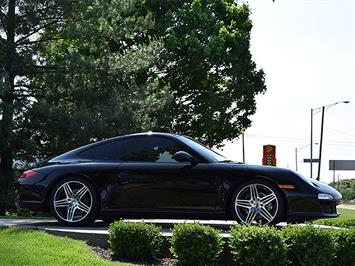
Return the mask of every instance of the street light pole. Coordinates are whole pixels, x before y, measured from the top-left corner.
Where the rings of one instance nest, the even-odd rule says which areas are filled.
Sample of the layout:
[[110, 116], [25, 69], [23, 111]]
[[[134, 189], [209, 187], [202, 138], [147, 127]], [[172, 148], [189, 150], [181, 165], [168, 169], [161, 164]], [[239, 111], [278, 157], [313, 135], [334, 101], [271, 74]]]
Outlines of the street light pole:
[[323, 106], [322, 109], [322, 113], [321, 128], [320, 145], [319, 151], [319, 155], [318, 172], [317, 179], [319, 182], [320, 178], [321, 161], [322, 153], [323, 136], [324, 120], [324, 114], [325, 106]]
[[349, 103], [349, 101], [338, 101], [340, 102], [335, 102], [335, 103], [312, 109], [311, 110], [311, 141], [310, 146], [311, 144], [310, 159], [310, 173], [311, 179], [313, 176], [313, 115], [318, 113], [321, 112], [322, 112], [321, 132], [320, 149], [319, 156], [319, 160], [318, 171], [317, 180], [321, 179], [320, 178], [320, 171], [322, 151], [323, 134], [324, 118], [324, 113], [325, 109], [329, 108], [340, 103], [344, 103], [345, 104]]

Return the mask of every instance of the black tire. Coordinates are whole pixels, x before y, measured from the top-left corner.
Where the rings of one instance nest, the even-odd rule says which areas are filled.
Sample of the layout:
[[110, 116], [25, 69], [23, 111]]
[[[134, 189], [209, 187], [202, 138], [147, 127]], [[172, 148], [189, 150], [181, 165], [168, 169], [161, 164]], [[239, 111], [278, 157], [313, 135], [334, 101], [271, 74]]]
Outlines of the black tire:
[[[59, 181], [54, 187], [51, 192], [49, 200], [50, 210], [53, 216], [57, 219], [59, 223], [69, 226], [81, 226], [88, 225], [94, 222], [98, 215], [99, 210], [99, 206], [98, 197], [95, 188], [86, 179], [79, 177], [69, 177]], [[71, 202], [72, 200], [80, 189], [81, 184], [83, 189], [85, 185], [87, 189], [80, 202], [86, 204], [86, 207], [91, 207], [82, 212], [77, 205], [77, 209], [71, 205], [74, 204], [79, 204]], [[64, 197], [67, 193], [64, 188], [68, 186], [72, 187], [73, 197], [69, 199], [61, 199], [72, 203], [65, 203], [62, 205], [68, 204], [67, 208], [63, 206], [58, 207], [58, 204], [54, 204], [59, 202], [60, 196]], [[67, 221], [64, 217], [66, 212], [68, 219], [69, 208], [71, 208], [73, 215], [72, 222], [69, 218]], [[78, 219], [75, 218], [75, 213], [80, 214]]]
[[[239, 223], [243, 224], [270, 225], [274, 225], [280, 222], [284, 218], [285, 212], [285, 205], [284, 198], [281, 193], [279, 189], [273, 183], [259, 179], [254, 179], [240, 185], [234, 190], [231, 198], [231, 202], [230, 206], [232, 215], [235, 220]], [[250, 207], [246, 206], [236, 206], [236, 200], [238, 195], [238, 202], [244, 204], [244, 203], [239, 200], [243, 200], [243, 192], [246, 201], [253, 201], [250, 189], [250, 185], [256, 185], [257, 191], [261, 190], [259, 193], [260, 203], [245, 203], [246, 205], [250, 204]], [[271, 200], [273, 198], [272, 194], [273, 192], [276, 199], [267, 204], [262, 203], [261, 199], [269, 195]], [[267, 215], [265, 215], [265, 210], [269, 212], [273, 218], [268, 221], [264, 216], [270, 217]], [[251, 211], [252, 217], [255, 213], [255, 218], [250, 222], [248, 221], [252, 218], [247, 216]], [[250, 199], [248, 196], [248, 188], [249, 189]], [[266, 192], [269, 190], [270, 194]], [[263, 205], [262, 207], [259, 205]]]

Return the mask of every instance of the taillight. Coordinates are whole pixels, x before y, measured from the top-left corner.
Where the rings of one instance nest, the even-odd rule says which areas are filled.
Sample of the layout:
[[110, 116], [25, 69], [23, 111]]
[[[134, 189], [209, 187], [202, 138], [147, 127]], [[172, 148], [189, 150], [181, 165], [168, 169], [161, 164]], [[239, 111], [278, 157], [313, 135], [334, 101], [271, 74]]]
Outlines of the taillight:
[[20, 178], [27, 178], [38, 174], [38, 172], [31, 170], [26, 170], [28, 171], [24, 171], [20, 176]]

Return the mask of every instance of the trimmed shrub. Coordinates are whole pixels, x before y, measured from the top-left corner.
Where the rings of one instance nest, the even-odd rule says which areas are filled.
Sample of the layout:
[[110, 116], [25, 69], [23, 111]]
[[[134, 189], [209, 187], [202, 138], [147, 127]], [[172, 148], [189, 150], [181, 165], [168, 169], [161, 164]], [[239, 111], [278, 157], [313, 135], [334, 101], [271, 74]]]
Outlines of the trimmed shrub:
[[194, 223], [192, 224], [178, 224], [174, 226], [172, 231], [171, 246], [170, 250], [174, 257], [178, 259], [181, 264], [194, 265], [199, 265], [212, 264], [217, 262], [219, 258], [220, 254], [223, 250], [224, 243], [222, 238], [219, 233], [219, 231], [209, 226], [205, 226], [198, 223]]
[[276, 228], [264, 226], [265, 227], [245, 226], [235, 226], [230, 233], [229, 245], [235, 262], [240, 265], [287, 265], [286, 253], [287, 255], [286, 247]]
[[333, 265], [340, 266], [347, 265], [351, 266], [355, 266], [355, 228], [351, 228], [353, 229], [332, 230], [332, 234], [334, 238], [335, 242], [335, 254], [334, 258]]
[[142, 222], [137, 223], [133, 222], [125, 222], [121, 220], [120, 221], [116, 221], [109, 226], [109, 241], [111, 249], [115, 256], [122, 258], [137, 259], [148, 259], [155, 258], [159, 254], [162, 243], [162, 237], [160, 233], [160, 228], [156, 226]]
[[304, 266], [317, 266], [315, 265], [323, 266], [332, 265], [332, 260], [334, 248], [334, 242], [331, 233], [328, 231], [312, 227], [314, 226], [306, 226], [304, 227], [286, 227], [282, 229], [281, 234], [286, 244], [287, 248], [287, 252], [289, 261], [293, 264]]
[[349, 228], [354, 227], [355, 229], [355, 218], [341, 217], [337, 217], [339, 218], [331, 219], [322, 219], [316, 220], [311, 223], [316, 224], [320, 224], [330, 226], [342, 227]]

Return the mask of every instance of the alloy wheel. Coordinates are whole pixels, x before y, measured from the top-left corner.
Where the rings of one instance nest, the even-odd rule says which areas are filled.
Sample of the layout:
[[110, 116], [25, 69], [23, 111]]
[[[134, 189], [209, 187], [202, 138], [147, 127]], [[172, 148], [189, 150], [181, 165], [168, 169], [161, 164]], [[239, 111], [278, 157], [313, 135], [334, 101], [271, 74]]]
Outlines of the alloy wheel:
[[86, 185], [81, 182], [77, 181], [68, 181], [59, 186], [54, 195], [53, 202], [53, 207], [57, 215], [66, 222], [71, 223], [75, 223], [81, 221], [88, 216], [92, 208], [93, 204], [93, 198], [90, 189]]
[[240, 190], [235, 199], [235, 211], [240, 221], [245, 224], [256, 224], [258, 225], [271, 223], [275, 218], [277, 216], [279, 207], [279, 202], [278, 198], [274, 192], [271, 188], [263, 184], [258, 183], [254, 183], [245, 186]]

